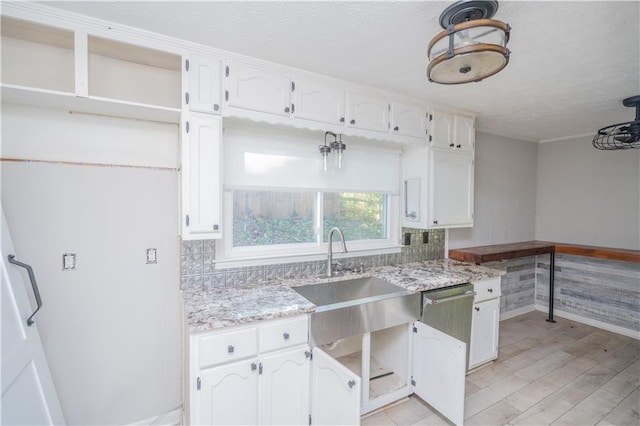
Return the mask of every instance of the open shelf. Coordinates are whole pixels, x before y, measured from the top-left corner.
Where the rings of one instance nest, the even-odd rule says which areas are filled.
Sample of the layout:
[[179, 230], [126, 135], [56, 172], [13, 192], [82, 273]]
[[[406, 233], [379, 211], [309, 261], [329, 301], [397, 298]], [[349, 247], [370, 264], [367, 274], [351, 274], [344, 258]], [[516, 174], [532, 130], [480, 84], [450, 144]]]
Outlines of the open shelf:
[[181, 109], [155, 106], [95, 97], [82, 98], [70, 93], [3, 84], [1, 88], [2, 104], [11, 104], [61, 109], [73, 112], [85, 113], [115, 117], [145, 120], [176, 124], [180, 122]]
[[74, 50], [74, 32], [2, 16], [1, 20], [2, 82], [6, 84], [29, 87], [60, 92], [75, 93]]

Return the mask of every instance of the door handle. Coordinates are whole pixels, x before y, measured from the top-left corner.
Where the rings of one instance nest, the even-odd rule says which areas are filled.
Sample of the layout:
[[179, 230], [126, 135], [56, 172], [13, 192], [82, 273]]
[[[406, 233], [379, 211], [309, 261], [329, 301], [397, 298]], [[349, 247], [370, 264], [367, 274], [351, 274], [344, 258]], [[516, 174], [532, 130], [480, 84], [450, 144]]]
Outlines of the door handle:
[[10, 254], [8, 257], [9, 262], [16, 265], [24, 268], [27, 270], [32, 287], [35, 298], [36, 299], [37, 307], [33, 313], [28, 317], [27, 321], [27, 325], [29, 326], [33, 325], [34, 321], [33, 318], [42, 306], [42, 302], [41, 298], [35, 277], [32, 267], [29, 265], [15, 260], [15, 255]]

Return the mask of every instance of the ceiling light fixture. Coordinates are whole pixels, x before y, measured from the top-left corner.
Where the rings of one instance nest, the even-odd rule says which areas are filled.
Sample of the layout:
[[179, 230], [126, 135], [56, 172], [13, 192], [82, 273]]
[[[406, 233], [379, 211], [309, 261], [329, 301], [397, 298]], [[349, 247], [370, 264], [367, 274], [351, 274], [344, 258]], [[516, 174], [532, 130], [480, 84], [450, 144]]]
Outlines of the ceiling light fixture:
[[[333, 158], [333, 165], [332, 167], [339, 170], [343, 168], [344, 152], [346, 149], [346, 144], [342, 143], [342, 134], [337, 135], [333, 132], [327, 130], [324, 137], [324, 145], [319, 145], [319, 151], [322, 156], [320, 164], [320, 168], [321, 172], [327, 172], [330, 166], [330, 154]], [[335, 140], [328, 145], [327, 144], [327, 136], [332, 136]]]
[[605, 150], [613, 150], [640, 149], [640, 95], [624, 99], [622, 102], [625, 107], [636, 107], [635, 121], [616, 124], [599, 129], [593, 139], [593, 146], [598, 149]]
[[460, 0], [446, 8], [440, 16], [440, 24], [444, 29], [433, 38], [428, 46], [428, 57], [430, 62], [427, 68], [427, 76], [430, 82], [445, 84], [458, 84], [479, 81], [495, 74], [505, 68], [509, 61], [510, 52], [506, 46], [510, 36], [511, 26], [500, 21], [490, 19], [498, 9], [498, 1], [480, 0]]

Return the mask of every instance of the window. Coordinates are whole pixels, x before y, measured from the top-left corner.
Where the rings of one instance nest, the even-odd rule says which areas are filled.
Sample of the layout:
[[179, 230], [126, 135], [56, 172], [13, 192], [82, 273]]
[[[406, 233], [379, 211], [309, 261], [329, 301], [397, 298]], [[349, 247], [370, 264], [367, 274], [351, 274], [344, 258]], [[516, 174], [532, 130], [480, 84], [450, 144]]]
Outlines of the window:
[[374, 240], [385, 240], [389, 238], [387, 221], [388, 195], [380, 193], [314, 192], [234, 190], [233, 195], [233, 247], [277, 246], [288, 245], [312, 245], [316, 247], [327, 240], [328, 231], [333, 227], [339, 227], [343, 232], [347, 241]]

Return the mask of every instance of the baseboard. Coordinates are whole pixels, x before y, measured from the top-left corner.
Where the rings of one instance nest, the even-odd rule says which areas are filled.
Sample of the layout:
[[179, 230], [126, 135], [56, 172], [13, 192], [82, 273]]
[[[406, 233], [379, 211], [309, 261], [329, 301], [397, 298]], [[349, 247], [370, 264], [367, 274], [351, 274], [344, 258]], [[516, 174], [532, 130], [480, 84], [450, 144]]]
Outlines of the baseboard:
[[[585, 317], [555, 309], [553, 310], [554, 315], [563, 318], [591, 326], [639, 340], [640, 340], [640, 332], [634, 330]], [[547, 306], [535, 304], [535, 310], [547, 313], [549, 311]]]
[[500, 321], [505, 320], [519, 316], [536, 310], [536, 308], [534, 305], [531, 305], [516, 309], [502, 313], [500, 313]]
[[158, 426], [176, 426], [182, 424], [182, 408], [178, 408], [172, 411], [132, 423], [131, 426], [151, 426], [149, 425]]

